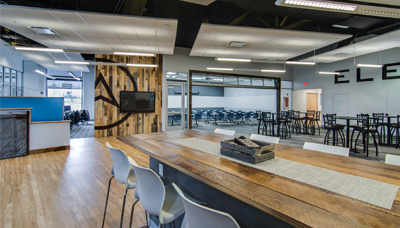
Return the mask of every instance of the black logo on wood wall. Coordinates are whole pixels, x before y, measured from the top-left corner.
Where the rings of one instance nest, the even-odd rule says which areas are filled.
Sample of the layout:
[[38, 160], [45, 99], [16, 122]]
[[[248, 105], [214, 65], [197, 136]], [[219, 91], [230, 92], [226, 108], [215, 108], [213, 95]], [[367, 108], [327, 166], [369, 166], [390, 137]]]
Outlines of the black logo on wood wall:
[[[104, 87], [109, 97], [110, 98], [104, 97], [106, 96], [100, 95], [95, 97], [95, 101], [102, 100], [118, 108], [121, 106], [120, 105], [113, 94], [111, 88], [112, 85], [108, 85], [103, 75], [100, 73], [96, 79], [95, 84], [95, 89], [101, 83]], [[128, 112], [125, 116], [116, 122], [113, 123], [105, 126], [95, 126], [95, 130], [102, 130], [109, 129], [115, 127], [124, 122], [133, 114]], [[130, 80], [132, 83], [134, 90], [134, 91], [138, 91], [137, 85], [134, 77], [133, 76], [126, 67], [120, 66], [116, 66], [123, 71]], [[116, 62], [111, 60], [103, 58], [96, 58], [96, 61], [107, 62]]]

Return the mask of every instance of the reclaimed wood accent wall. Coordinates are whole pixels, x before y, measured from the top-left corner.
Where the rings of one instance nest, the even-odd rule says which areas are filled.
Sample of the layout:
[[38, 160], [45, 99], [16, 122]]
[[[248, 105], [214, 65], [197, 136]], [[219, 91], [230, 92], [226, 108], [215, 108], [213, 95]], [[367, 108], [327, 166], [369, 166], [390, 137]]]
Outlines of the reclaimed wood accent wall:
[[[96, 62], [110, 62], [110, 65], [96, 65], [95, 74], [95, 130], [94, 137], [120, 136], [136, 134], [157, 132], [161, 131], [161, 117], [162, 107], [161, 103], [162, 97], [162, 56], [158, 55], [154, 57], [95, 54]], [[155, 112], [151, 113], [120, 113], [120, 91], [140, 91], [155, 92], [156, 103], [155, 104]], [[112, 63], [158, 64], [158, 67], [142, 67], [122, 66], [112, 65]]]

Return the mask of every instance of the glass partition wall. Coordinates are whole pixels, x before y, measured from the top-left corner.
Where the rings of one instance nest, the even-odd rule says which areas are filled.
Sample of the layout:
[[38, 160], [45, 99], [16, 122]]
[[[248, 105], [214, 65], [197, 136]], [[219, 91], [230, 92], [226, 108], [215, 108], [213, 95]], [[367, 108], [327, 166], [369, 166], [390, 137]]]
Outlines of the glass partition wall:
[[6, 67], [0, 66], [0, 96], [23, 96], [23, 77], [22, 72], [12, 69]]
[[[226, 108], [224, 102], [229, 101], [228, 103], [239, 106], [235, 108], [243, 109], [239, 105], [246, 105], [251, 102], [257, 102], [261, 105], [253, 105], [253, 111], [267, 109], [272, 112], [279, 112], [281, 109], [281, 78], [246, 75], [197, 71], [189, 71], [188, 85], [188, 127], [191, 128], [192, 124], [192, 112], [198, 108], [197, 106], [193, 107], [194, 96], [196, 96], [196, 102], [200, 103], [206, 109], [214, 108], [215, 109], [222, 109]], [[218, 99], [218, 91], [214, 90], [214, 97], [204, 97], [200, 100], [201, 92], [199, 87], [207, 88], [208, 87], [224, 87], [222, 92], [222, 94], [226, 93], [228, 97], [224, 100]], [[264, 96], [259, 98], [256, 94], [259, 94], [263, 91], [256, 92], [257, 89], [263, 89]], [[213, 107], [209, 107], [208, 103], [212, 103]], [[233, 88], [242, 88], [240, 89], [233, 90]], [[267, 105], [264, 103], [271, 103]], [[264, 92], [268, 89], [267, 93]], [[212, 91], [209, 88], [208, 91]], [[207, 98], [209, 102], [206, 101]]]
[[188, 88], [188, 73], [166, 72], [166, 78], [168, 91], [167, 106], [166, 104], [167, 110], [167, 120], [166, 130], [188, 129], [188, 92], [187, 94]]

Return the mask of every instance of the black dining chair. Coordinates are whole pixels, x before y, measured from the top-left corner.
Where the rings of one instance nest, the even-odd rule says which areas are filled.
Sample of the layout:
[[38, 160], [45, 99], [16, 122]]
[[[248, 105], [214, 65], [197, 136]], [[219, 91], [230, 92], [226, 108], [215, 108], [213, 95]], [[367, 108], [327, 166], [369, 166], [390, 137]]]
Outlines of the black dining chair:
[[396, 149], [400, 147], [399, 145], [400, 141], [400, 134], [399, 136], [400, 128], [400, 115], [397, 115], [397, 122], [395, 123], [390, 124], [388, 127], [390, 127], [390, 133], [388, 143], [389, 145], [393, 143], [393, 137], [395, 137], [395, 143]]
[[379, 144], [382, 144], [383, 140], [384, 142], [386, 137], [385, 131], [385, 127], [388, 127], [386, 123], [384, 121], [384, 113], [372, 113], [372, 121], [370, 124], [371, 127], [373, 127], [377, 129], [379, 133]]
[[[324, 123], [324, 127], [327, 131], [324, 140], [324, 144], [325, 144], [329, 145], [330, 141], [332, 141], [332, 145], [337, 146], [339, 145], [339, 142], [344, 148], [345, 144], [345, 137], [343, 131], [345, 125], [339, 124], [336, 123], [336, 114], [324, 114], [323, 117]], [[331, 135], [332, 133], [332, 139], [331, 137], [330, 139]]]
[[[357, 150], [357, 145], [361, 145], [363, 146], [363, 152], [366, 153], [367, 158], [369, 154], [369, 138], [370, 134], [373, 138], [373, 140], [376, 150], [376, 156], [378, 156], [378, 144], [376, 138], [380, 136], [379, 135], [378, 130], [375, 128], [370, 126], [370, 122], [371, 120], [369, 116], [369, 114], [359, 114], [358, 113], [357, 118], [359, 118], [358, 123], [357, 125], [353, 125], [353, 129], [351, 139], [351, 150], [353, 150], [356, 154]], [[356, 132], [358, 132], [357, 136], [354, 143], [354, 148], [352, 147], [354, 134]], [[358, 144], [358, 140], [361, 135], [362, 137], [362, 143]]]
[[278, 116], [276, 121], [277, 123], [277, 135], [282, 137], [286, 139], [288, 136], [290, 139], [291, 135], [290, 128], [289, 113], [286, 111], [282, 111]]
[[263, 112], [261, 113], [262, 129], [262, 134], [264, 135], [268, 135], [272, 136], [275, 135], [274, 130], [275, 121], [271, 112]]
[[294, 111], [293, 114], [292, 132], [293, 134], [296, 131], [297, 136], [300, 132], [301, 134], [301, 129], [304, 123], [305, 117], [300, 117], [300, 111]]
[[316, 126], [318, 128], [319, 136], [320, 134], [320, 127], [319, 123], [321, 115], [321, 111], [316, 111], [315, 113], [315, 117], [311, 118], [310, 118], [309, 122], [310, 120], [310, 126], [312, 135], [314, 135], [316, 130]]

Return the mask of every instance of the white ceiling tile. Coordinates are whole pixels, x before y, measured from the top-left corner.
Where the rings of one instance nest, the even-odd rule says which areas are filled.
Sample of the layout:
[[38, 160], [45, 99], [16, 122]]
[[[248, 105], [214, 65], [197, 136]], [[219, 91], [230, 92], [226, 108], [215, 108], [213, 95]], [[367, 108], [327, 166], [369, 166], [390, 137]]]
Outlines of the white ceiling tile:
[[[228, 55], [231, 57], [242, 58], [245, 56], [248, 58], [282, 58], [282, 60], [289, 59], [314, 50], [316, 48], [323, 47], [347, 38], [351, 36], [345, 35], [307, 32], [256, 28], [229, 26], [202, 24], [199, 32], [190, 54], [192, 56], [221, 57]], [[230, 49], [226, 49], [230, 52], [223, 51], [231, 41], [237, 41], [246, 43], [242, 48]]]
[[[1, 25], [51, 48], [56, 48], [82, 50], [82, 54], [86, 50], [91, 51], [108, 52], [117, 49], [120, 51], [156, 52], [162, 54], [173, 54], [177, 28], [177, 20], [115, 15], [57, 10], [51, 10], [23, 7], [8, 6], [2, 5], [0, 8], [0, 19]], [[25, 26], [34, 26], [47, 27], [59, 34], [55, 36], [43, 35], [38, 35]], [[34, 55], [38, 61], [44, 56]], [[40, 61], [48, 66], [45, 59]]]

